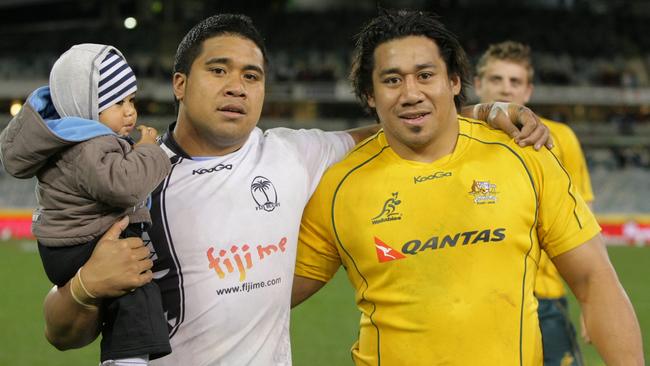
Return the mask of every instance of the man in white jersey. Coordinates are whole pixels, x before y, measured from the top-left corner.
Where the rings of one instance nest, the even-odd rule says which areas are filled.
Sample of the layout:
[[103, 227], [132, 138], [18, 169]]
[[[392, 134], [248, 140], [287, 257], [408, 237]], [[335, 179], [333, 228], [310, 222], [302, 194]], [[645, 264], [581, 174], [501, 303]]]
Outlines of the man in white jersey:
[[[156, 365], [290, 365], [289, 313], [298, 229], [303, 209], [325, 169], [338, 160], [358, 141], [376, 131], [376, 126], [343, 132], [299, 131], [281, 128], [262, 131], [256, 127], [263, 104], [266, 54], [262, 39], [246, 16], [220, 15], [206, 19], [190, 30], [179, 46], [174, 67], [173, 89], [178, 105], [178, 119], [161, 141], [172, 162], [172, 172], [153, 194], [151, 211], [154, 224], [145, 240], [155, 247], [153, 274], [161, 288], [170, 331], [173, 354], [151, 362]], [[151, 263], [137, 239], [116, 240], [120, 228], [117, 224], [108, 233], [84, 268], [84, 284], [95, 297], [116, 296], [151, 279]], [[97, 336], [97, 309], [79, 309], [65, 286], [51, 292], [46, 300], [45, 310], [47, 339], [61, 349], [84, 346]], [[525, 143], [533, 141], [539, 148], [548, 133], [537, 121], [528, 120]], [[131, 248], [130, 256], [114, 252], [116, 247]]]

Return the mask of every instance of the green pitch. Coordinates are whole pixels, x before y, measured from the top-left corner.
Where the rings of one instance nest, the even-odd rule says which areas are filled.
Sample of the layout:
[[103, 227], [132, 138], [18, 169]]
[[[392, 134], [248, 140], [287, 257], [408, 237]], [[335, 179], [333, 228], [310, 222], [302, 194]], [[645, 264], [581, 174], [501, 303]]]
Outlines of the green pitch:
[[44, 339], [44, 325], [42, 305], [44, 297], [52, 286], [47, 279], [45, 274], [34, 242], [11, 242], [0, 242], [0, 278], [2, 278], [2, 294], [0, 298], [0, 323], [2, 327], [0, 331], [0, 365], [43, 365], [56, 366], [79, 365], [97, 365], [99, 361], [99, 342], [83, 349], [63, 352], [58, 351]]
[[[52, 366], [97, 365], [99, 351], [98, 342], [84, 349], [61, 352], [56, 350], [45, 341], [43, 334], [42, 303], [44, 296], [51, 286], [45, 277], [33, 242], [0, 242], [0, 277], [2, 281], [2, 295], [0, 301], [0, 365], [48, 365]], [[352, 365], [349, 349], [358, 334], [358, 316], [353, 299], [353, 293], [344, 273], [340, 273], [316, 295], [292, 312], [293, 357], [295, 366]], [[650, 294], [646, 281], [650, 276], [650, 248], [615, 247], [609, 249], [610, 256], [635, 307], [645, 339], [646, 360], [650, 360]], [[593, 347], [583, 345], [587, 366], [604, 366]], [[577, 318], [577, 309], [573, 301], [572, 314]]]

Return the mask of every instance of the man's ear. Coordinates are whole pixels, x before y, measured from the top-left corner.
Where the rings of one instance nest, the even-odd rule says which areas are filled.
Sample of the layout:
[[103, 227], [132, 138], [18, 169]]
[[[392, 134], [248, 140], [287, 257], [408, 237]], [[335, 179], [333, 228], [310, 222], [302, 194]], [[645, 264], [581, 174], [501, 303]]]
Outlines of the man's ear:
[[482, 83], [482, 81], [480, 77], [476, 76], [474, 78], [474, 91], [480, 98], [480, 94]]
[[460, 78], [457, 74], [453, 74], [450, 78], [450, 82], [452, 89], [454, 95], [459, 95], [462, 85]]
[[528, 103], [532, 95], [534, 89], [534, 85], [532, 83], [528, 83], [527, 89], [524, 96], [524, 105]]
[[173, 88], [173, 92], [175, 96], [178, 101], [182, 101], [184, 97], [187, 79], [187, 75], [184, 74], [179, 72], [175, 72], [173, 76], [172, 84]]
[[376, 109], [376, 106], [375, 101], [373, 95], [369, 94], [366, 94], [366, 98], [368, 106]]

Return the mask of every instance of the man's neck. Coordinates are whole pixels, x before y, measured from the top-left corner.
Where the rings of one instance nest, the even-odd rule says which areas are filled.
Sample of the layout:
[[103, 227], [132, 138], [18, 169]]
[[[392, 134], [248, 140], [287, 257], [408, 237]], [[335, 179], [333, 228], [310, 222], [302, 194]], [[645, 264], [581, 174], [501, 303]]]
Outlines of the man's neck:
[[224, 144], [220, 142], [218, 138], [209, 139], [209, 133], [203, 133], [195, 128], [189, 123], [182, 121], [180, 117], [173, 131], [171, 131], [175, 140], [179, 147], [185, 151], [190, 157], [223, 156], [239, 150], [245, 143], [247, 139], [233, 144]]
[[455, 115], [452, 122], [448, 122], [446, 126], [440, 126], [440, 130], [436, 134], [430, 141], [420, 146], [408, 146], [404, 144], [394, 143], [388, 134], [386, 137], [389, 144], [395, 153], [406, 160], [428, 163], [434, 162], [452, 153], [456, 146], [459, 130], [458, 121]]

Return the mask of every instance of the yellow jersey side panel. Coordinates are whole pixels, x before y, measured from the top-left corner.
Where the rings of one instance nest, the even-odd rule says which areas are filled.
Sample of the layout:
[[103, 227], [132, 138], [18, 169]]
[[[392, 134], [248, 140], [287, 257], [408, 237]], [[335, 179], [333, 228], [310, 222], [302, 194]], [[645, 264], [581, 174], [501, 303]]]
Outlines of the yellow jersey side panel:
[[[555, 143], [555, 147], [551, 150], [558, 158], [570, 176], [573, 184], [586, 202], [593, 202], [593, 193], [589, 174], [584, 156], [579, 141], [570, 127], [562, 123], [556, 122], [542, 118], [542, 122], [548, 127]], [[539, 265], [535, 288], [535, 294], [540, 298], [559, 298], [565, 295], [565, 288], [561, 276], [549, 258], [546, 253], [542, 253]]]

